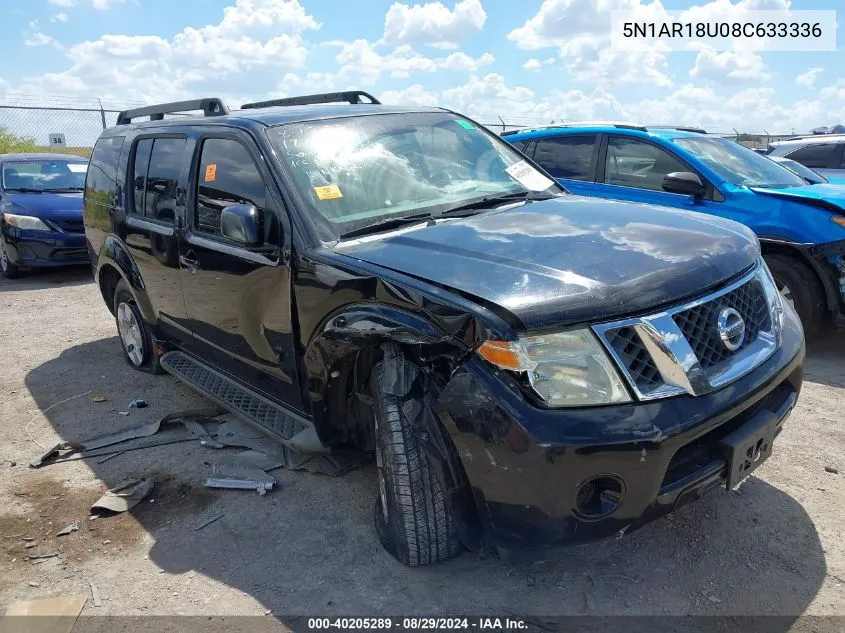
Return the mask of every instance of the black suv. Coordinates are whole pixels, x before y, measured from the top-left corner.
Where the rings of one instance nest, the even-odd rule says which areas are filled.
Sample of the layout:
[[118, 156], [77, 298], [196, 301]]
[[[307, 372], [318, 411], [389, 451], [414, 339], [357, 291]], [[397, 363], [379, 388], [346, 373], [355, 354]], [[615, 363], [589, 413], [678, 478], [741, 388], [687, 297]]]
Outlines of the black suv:
[[[795, 314], [779, 297], [751, 230], [728, 220], [658, 207], [571, 196], [534, 163], [474, 121], [445, 109], [386, 106], [358, 91], [247, 104], [233, 113], [215, 98], [128, 110], [96, 142], [87, 179], [83, 212], [95, 280], [113, 314], [128, 363], [139, 370], [169, 372], [276, 437], [296, 454], [332, 456], [341, 471], [345, 454], [374, 455], [379, 477], [374, 520], [383, 545], [406, 565], [421, 565], [455, 556], [462, 547], [540, 548], [628, 532], [717, 486], [736, 487], [768, 454], [801, 389], [805, 339]], [[169, 116], [200, 109], [204, 116]]]

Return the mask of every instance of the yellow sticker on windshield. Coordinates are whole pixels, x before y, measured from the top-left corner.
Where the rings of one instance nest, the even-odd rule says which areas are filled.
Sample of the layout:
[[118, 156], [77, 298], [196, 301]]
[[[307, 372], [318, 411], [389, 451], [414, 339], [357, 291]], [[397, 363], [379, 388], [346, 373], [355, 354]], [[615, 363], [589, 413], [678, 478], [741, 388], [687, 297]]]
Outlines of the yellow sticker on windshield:
[[329, 200], [343, 198], [342, 194], [338, 186], [333, 184], [333, 185], [318, 186], [313, 188], [319, 200]]

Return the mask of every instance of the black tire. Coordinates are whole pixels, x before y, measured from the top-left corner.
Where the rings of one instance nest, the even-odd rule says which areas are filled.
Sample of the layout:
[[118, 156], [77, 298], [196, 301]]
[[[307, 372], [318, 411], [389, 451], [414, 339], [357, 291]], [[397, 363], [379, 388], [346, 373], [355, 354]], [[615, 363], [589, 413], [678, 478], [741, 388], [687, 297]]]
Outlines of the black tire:
[[[138, 307], [137, 302], [127, 282], [121, 279], [115, 287], [113, 311], [123, 352], [124, 358], [129, 366], [136, 370], [154, 374], [160, 374], [164, 373], [154, 349], [155, 343], [151, 328], [144, 319]], [[121, 333], [121, 317], [126, 314], [125, 310], [130, 311], [137, 329], [137, 334], [136, 338], [140, 344], [140, 350], [133, 345], [127, 343]]]
[[815, 335], [820, 331], [825, 313], [825, 297], [822, 285], [815, 272], [804, 262], [794, 257], [780, 254], [772, 254], [764, 257], [780, 293], [786, 286], [790, 293], [795, 310], [800, 318], [806, 335]]
[[[6, 279], [16, 279], [21, 276], [21, 272], [17, 266], [9, 261], [5, 253], [5, 244], [0, 243], [0, 271]], [[0, 242], [4, 239], [0, 234]]]
[[375, 512], [376, 529], [383, 547], [401, 562], [413, 568], [453, 558], [461, 552], [461, 546], [455, 522], [437, 478], [418, 439], [414, 421], [408, 417], [410, 411], [422, 416], [430, 412], [421, 387], [416, 383], [407, 395], [401, 397], [386, 393], [382, 386], [383, 365], [379, 364], [373, 371], [371, 383], [376, 421], [376, 439], [379, 486], [384, 485], [384, 495], [380, 492], [377, 498]]

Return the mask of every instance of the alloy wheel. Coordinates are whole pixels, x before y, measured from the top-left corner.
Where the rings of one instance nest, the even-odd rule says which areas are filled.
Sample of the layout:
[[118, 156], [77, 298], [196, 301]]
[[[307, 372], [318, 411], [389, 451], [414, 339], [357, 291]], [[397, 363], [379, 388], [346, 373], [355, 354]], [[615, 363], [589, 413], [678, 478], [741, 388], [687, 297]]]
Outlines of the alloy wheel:
[[128, 357], [134, 366], [139, 367], [142, 365], [144, 358], [144, 341], [142, 329], [130, 305], [122, 301], [118, 306], [117, 312], [118, 330]]

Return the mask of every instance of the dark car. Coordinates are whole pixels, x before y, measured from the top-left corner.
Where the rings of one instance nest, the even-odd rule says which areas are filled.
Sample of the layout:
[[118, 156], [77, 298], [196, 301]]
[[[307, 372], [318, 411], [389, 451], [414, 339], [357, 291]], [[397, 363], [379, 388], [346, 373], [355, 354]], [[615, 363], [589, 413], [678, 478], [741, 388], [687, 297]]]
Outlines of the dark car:
[[[751, 230], [729, 220], [654, 206], [571, 196], [536, 165], [480, 125], [447, 109], [385, 106], [358, 91], [249, 104], [232, 113], [216, 98], [125, 111], [96, 143], [86, 186], [85, 225], [96, 282], [114, 316], [128, 364], [149, 372], [167, 371], [275, 437], [302, 460], [319, 458], [341, 473], [352, 455], [374, 455], [379, 476], [374, 519], [382, 544], [403, 563], [420, 566], [456, 555], [463, 548], [541, 548], [626, 533], [717, 486], [737, 487], [767, 456], [801, 389], [805, 339], [796, 315], [780, 298]], [[163, 118], [166, 114], [196, 109], [205, 116]]]
[[21, 272], [36, 268], [88, 264], [88, 253], [85, 242], [82, 214], [82, 195], [88, 163], [86, 158], [64, 154], [0, 154], [0, 271], [8, 278], [16, 278]]

